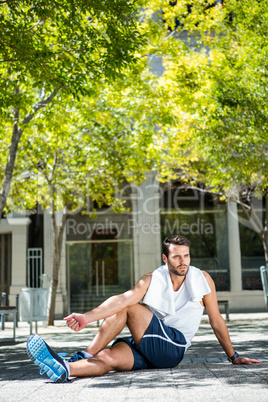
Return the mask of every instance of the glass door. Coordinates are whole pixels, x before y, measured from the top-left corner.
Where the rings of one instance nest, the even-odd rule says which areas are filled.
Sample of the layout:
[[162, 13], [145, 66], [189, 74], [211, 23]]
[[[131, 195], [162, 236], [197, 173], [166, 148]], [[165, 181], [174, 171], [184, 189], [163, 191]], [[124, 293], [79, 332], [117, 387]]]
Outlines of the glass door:
[[96, 294], [96, 296], [106, 296], [107, 291], [109, 295], [114, 287], [115, 289], [119, 285], [118, 274], [118, 244], [114, 242], [108, 243], [104, 243], [100, 242], [98, 243], [94, 243], [91, 245], [92, 249], [92, 267], [91, 288], [92, 292]]
[[67, 243], [68, 274], [69, 282], [70, 311], [81, 312], [87, 311], [97, 306], [110, 296], [124, 292], [133, 286], [133, 281], [132, 242], [128, 240], [104, 240], [102, 241], [73, 242]]

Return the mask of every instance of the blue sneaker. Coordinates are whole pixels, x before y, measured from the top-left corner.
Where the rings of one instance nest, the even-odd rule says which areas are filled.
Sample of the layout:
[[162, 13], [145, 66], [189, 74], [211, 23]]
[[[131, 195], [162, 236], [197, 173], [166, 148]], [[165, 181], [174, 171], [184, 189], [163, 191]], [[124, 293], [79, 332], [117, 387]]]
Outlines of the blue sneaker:
[[83, 351], [78, 351], [77, 353], [72, 356], [69, 360], [69, 362], [74, 362], [79, 360], [86, 359], [86, 357]]
[[33, 334], [28, 339], [26, 348], [28, 355], [33, 362], [41, 368], [40, 374], [43, 375], [45, 372], [49, 378], [54, 382], [63, 382], [67, 380], [68, 376], [68, 372], [65, 360], [54, 352], [40, 336]]

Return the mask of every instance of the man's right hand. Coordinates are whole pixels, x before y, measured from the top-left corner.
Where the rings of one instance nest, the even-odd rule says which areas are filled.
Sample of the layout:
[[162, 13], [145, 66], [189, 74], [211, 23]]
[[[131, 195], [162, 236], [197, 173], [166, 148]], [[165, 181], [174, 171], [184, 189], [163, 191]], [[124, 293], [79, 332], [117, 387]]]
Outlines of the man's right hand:
[[83, 329], [88, 324], [111, 316], [121, 311], [125, 308], [132, 305], [136, 304], [142, 300], [150, 284], [152, 273], [143, 276], [137, 283], [133, 288], [119, 295], [113, 296], [109, 298], [100, 305], [92, 310], [83, 314], [74, 313], [64, 318], [69, 328], [77, 332]]
[[66, 320], [66, 324], [67, 324], [69, 328], [77, 332], [85, 328], [88, 323], [86, 319], [84, 314], [73, 313], [63, 319]]

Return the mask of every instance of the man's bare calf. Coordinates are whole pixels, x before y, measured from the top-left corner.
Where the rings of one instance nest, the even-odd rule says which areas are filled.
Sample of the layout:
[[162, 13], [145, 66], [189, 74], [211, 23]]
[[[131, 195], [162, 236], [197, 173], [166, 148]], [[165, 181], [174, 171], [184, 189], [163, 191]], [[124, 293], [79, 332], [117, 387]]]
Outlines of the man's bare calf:
[[118, 313], [105, 319], [93, 340], [86, 349], [86, 351], [94, 356], [93, 358], [76, 361], [78, 362], [69, 363], [70, 369], [70, 375], [79, 377], [90, 376], [99, 376], [113, 370], [120, 371], [124, 371], [131, 370], [134, 364], [134, 358], [130, 347], [124, 342], [117, 343], [109, 349], [104, 349], [123, 329], [127, 325], [134, 340], [135, 344], [139, 344], [150, 322], [153, 315], [152, 312], [139, 303], [124, 309]]

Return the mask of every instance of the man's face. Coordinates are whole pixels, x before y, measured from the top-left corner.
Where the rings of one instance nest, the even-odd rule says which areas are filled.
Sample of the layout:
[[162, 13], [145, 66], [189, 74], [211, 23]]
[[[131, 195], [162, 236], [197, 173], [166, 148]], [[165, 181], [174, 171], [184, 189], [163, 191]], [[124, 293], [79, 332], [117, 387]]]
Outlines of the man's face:
[[167, 257], [163, 254], [162, 256], [163, 260], [167, 265], [170, 272], [178, 276], [185, 276], [187, 273], [190, 263], [190, 256], [189, 247], [187, 246], [170, 244], [168, 257]]

